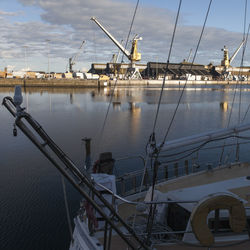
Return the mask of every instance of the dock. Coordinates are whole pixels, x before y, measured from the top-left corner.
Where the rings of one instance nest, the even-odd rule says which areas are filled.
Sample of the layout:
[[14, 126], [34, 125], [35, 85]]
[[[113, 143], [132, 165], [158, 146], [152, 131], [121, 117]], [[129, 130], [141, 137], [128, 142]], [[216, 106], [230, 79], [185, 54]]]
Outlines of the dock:
[[[152, 80], [148, 79], [136, 80], [114, 80], [102, 81], [95, 79], [91, 80], [87, 79], [53, 79], [55, 78], [49, 79], [31, 79], [9, 78], [11, 79], [4, 78], [0, 78], [0, 87], [12, 87], [16, 85], [20, 85], [24, 87], [45, 87], [62, 88], [60, 87], [69, 88], [82, 88], [86, 87], [90, 88], [91, 87], [95, 88], [106, 87], [111, 87], [115, 85], [118, 87], [161, 87], [163, 80]], [[180, 87], [186, 84], [189, 86], [213, 86], [220, 85], [224, 86], [229, 85], [238, 85], [236, 84], [246, 85], [250, 84], [250, 80], [246, 81], [231, 81], [223, 80], [225, 81], [205, 80], [166, 80], [165, 85], [166, 87], [170, 86]]]

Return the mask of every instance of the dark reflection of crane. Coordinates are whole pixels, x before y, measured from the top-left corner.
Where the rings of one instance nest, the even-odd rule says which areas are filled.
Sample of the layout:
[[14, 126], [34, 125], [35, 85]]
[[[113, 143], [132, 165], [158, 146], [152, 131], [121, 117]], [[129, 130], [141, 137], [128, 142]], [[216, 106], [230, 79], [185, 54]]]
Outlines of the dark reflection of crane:
[[113, 105], [113, 109], [117, 109], [120, 110], [121, 106], [121, 102], [119, 101], [113, 101], [112, 104]]
[[130, 102], [128, 103], [129, 105], [129, 110], [132, 111], [130, 112], [134, 114], [140, 112], [141, 111], [141, 107], [137, 106], [138, 105], [134, 102]]
[[70, 104], [73, 104], [74, 100], [73, 97], [73, 93], [71, 91], [70, 96]]

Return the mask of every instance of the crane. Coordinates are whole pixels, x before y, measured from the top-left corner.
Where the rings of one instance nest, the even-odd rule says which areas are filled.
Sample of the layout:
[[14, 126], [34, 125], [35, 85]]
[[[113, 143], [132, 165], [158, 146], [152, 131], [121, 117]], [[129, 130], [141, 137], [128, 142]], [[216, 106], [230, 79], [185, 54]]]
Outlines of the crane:
[[224, 53], [224, 57], [222, 61], [221, 62], [221, 66], [225, 66], [225, 68], [228, 68], [238, 53], [241, 48], [245, 42], [245, 39], [243, 39], [239, 46], [233, 54], [229, 60], [229, 56], [228, 49], [225, 45], [224, 48], [222, 50]]
[[141, 79], [141, 76], [139, 70], [136, 66], [136, 62], [141, 60], [141, 53], [139, 53], [137, 48], [137, 44], [139, 40], [142, 40], [142, 38], [137, 35], [136, 34], [132, 41], [132, 46], [130, 51], [123, 47], [123, 45], [116, 40], [111, 34], [111, 33], [106, 30], [103, 26], [96, 18], [97, 17], [91, 17], [92, 18], [90, 20], [94, 21], [104, 32], [113, 42], [120, 50], [130, 61], [130, 66], [126, 75], [127, 78], [134, 79]]
[[79, 48], [77, 55], [76, 53], [75, 55], [72, 59], [72, 57], [70, 58], [69, 59], [68, 66], [69, 64], [69, 72], [71, 72], [72, 74], [73, 70], [73, 66], [75, 63], [78, 57], [85, 42], [85, 41], [84, 39], [80, 47]]

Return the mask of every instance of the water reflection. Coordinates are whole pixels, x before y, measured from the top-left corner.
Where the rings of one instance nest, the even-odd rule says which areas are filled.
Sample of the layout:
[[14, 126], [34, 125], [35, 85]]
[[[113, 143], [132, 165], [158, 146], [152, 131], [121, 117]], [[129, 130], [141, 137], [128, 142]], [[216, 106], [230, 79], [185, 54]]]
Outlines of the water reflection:
[[113, 104], [113, 109], [118, 110], [122, 109], [121, 108], [121, 102], [115, 101], [111, 104]]
[[221, 102], [220, 105], [220, 107], [223, 112], [227, 112], [228, 110], [228, 106], [229, 108], [228, 103], [229, 102]]
[[[13, 119], [5, 109], [0, 108], [1, 126], [0, 134], [1, 170], [0, 180], [1, 186], [0, 193], [1, 201], [0, 206], [1, 242], [5, 242], [8, 249], [15, 249], [18, 243], [22, 242], [21, 249], [28, 249], [32, 238], [32, 242], [39, 242], [33, 249], [49, 249], [45, 242], [50, 242], [50, 249], [63, 249], [67, 249], [69, 240], [66, 222], [62, 219], [65, 214], [64, 204], [60, 179], [57, 172], [29, 141], [20, 132], [17, 138], [12, 138]], [[84, 151], [81, 145], [81, 138], [87, 137], [92, 139], [92, 151], [95, 151], [99, 142], [99, 136], [111, 97], [111, 89], [107, 88], [100, 89], [86, 88], [82, 89], [58, 88], [27, 88], [24, 94], [24, 105], [33, 116], [72, 159], [80, 168], [84, 163]], [[101, 151], [111, 151], [114, 158], [132, 155], [144, 154], [145, 146], [151, 133], [159, 96], [160, 89], [121, 88], [116, 90], [111, 105], [101, 145]], [[202, 90], [196, 89], [189, 89], [185, 92], [168, 139], [177, 138], [224, 127], [227, 125], [232, 101], [234, 96], [234, 91], [227, 88], [214, 90], [202, 88]], [[158, 141], [162, 139], [170, 121], [181, 93], [180, 89], [167, 89], [163, 94], [163, 98], [157, 125], [156, 134]], [[69, 198], [69, 204], [71, 204], [72, 217], [77, 213], [79, 196], [68, 186]], [[242, 96], [242, 110], [247, 110], [249, 101], [249, 91], [243, 91]], [[0, 98], [9, 95], [13, 96], [13, 88], [0, 88]], [[130, 165], [118, 170], [125, 172], [135, 170], [136, 166]], [[237, 120], [239, 112], [233, 112], [232, 119]], [[250, 122], [249, 115], [244, 122]], [[237, 104], [233, 111], [238, 111]]]

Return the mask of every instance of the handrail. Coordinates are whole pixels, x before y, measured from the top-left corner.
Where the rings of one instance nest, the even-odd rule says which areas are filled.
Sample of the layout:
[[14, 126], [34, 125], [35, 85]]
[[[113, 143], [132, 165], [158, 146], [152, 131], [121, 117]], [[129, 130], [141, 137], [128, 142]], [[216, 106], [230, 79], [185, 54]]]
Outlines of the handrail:
[[143, 204], [147, 205], [154, 204], [162, 204], [179, 203], [197, 203], [200, 201], [198, 200], [175, 200], [157, 201], [148, 201], [138, 202], [130, 201], [116, 194], [111, 190], [99, 183], [96, 183], [96, 185], [100, 187], [106, 191], [115, 198], [124, 202], [128, 204], [139, 205], [139, 204], [143, 205]]

